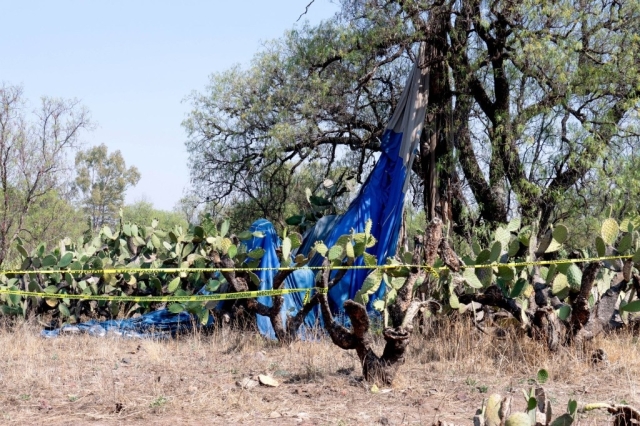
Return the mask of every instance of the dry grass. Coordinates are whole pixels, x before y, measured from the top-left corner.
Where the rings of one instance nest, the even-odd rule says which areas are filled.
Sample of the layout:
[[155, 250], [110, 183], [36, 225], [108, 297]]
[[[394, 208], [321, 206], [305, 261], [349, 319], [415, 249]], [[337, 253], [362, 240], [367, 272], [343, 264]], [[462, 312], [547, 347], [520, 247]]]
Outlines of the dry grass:
[[[48, 340], [42, 339], [36, 326], [24, 324], [0, 330], [0, 424], [11, 425], [34, 424], [86, 424], [99, 425], [140, 424], [274, 424], [324, 424], [328, 425], [411, 424], [429, 425], [440, 420], [467, 426], [489, 393], [513, 394], [516, 408], [525, 405], [520, 389], [526, 389], [539, 368], [547, 368], [551, 378], [545, 387], [557, 413], [563, 412], [570, 397], [585, 402], [606, 401], [639, 405], [640, 356], [636, 337], [626, 335], [601, 338], [585, 348], [566, 348], [550, 355], [542, 345], [522, 337], [510, 336], [502, 340], [490, 339], [467, 324], [457, 323], [413, 338], [408, 359], [392, 388], [374, 394], [362, 379], [356, 354], [338, 349], [326, 339], [280, 347], [253, 334], [221, 329], [208, 336], [197, 334], [170, 341], [148, 341], [69, 336]], [[237, 380], [267, 373], [281, 382], [278, 388], [257, 387], [248, 391], [236, 385]], [[589, 354], [596, 347], [605, 349], [610, 364], [592, 367]], [[580, 418], [578, 424], [587, 425], [607, 424], [606, 414], [591, 414]]]

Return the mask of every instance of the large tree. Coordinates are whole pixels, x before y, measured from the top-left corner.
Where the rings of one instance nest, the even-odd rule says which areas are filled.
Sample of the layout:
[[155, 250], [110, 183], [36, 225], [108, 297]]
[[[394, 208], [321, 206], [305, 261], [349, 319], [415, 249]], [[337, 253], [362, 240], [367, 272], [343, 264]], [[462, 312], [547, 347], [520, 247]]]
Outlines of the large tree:
[[109, 154], [106, 145], [103, 144], [78, 152], [75, 160], [77, 176], [75, 181], [75, 185], [80, 194], [85, 212], [90, 219], [94, 230], [106, 224], [112, 224], [118, 216], [119, 210], [124, 204], [125, 193], [128, 188], [137, 184], [140, 178], [140, 174], [135, 166], [127, 167], [121, 152], [117, 150]]
[[192, 95], [193, 111], [185, 124], [190, 136], [187, 146], [191, 155], [192, 177], [211, 198], [223, 199], [241, 191], [247, 176], [260, 176], [267, 171], [295, 169], [312, 160], [322, 162], [329, 171], [337, 160], [345, 161], [361, 175], [373, 153], [380, 150], [380, 137], [401, 90], [418, 42], [427, 42], [429, 49], [426, 64], [430, 71], [429, 106], [418, 160], [414, 164], [416, 189], [429, 218], [437, 216], [452, 220], [460, 232], [467, 216], [477, 218], [493, 226], [519, 214], [527, 221], [540, 220], [540, 233], [564, 215], [557, 210], [566, 194], [583, 190], [580, 182], [608, 161], [621, 158], [623, 144], [634, 144], [639, 98], [640, 1], [549, 0], [503, 1], [463, 0], [442, 2], [409, 0], [344, 0], [339, 15], [317, 26], [292, 31], [257, 54], [249, 70], [237, 68], [213, 76], [205, 93]]
[[[6, 261], [12, 243], [21, 235], [28, 239], [29, 215], [36, 204], [40, 207], [55, 201], [56, 197], [55, 192], [63, 187], [65, 173], [69, 169], [66, 157], [78, 144], [78, 139], [82, 131], [92, 127], [88, 111], [75, 100], [67, 100], [43, 97], [38, 107], [31, 112], [21, 87], [5, 85], [0, 85], [0, 266]], [[68, 219], [73, 220], [73, 214]]]

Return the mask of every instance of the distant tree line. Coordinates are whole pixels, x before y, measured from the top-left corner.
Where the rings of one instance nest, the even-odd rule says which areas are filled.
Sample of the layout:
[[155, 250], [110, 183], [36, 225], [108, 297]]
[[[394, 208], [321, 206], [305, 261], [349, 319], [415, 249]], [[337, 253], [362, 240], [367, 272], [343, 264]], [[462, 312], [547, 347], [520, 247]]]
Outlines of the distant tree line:
[[[141, 200], [131, 205], [124, 204], [126, 190], [136, 184], [141, 176], [133, 165], [128, 168], [120, 151], [109, 153], [105, 145], [82, 149], [81, 138], [95, 127], [89, 112], [76, 98], [71, 100], [43, 97], [35, 108], [28, 103], [21, 87], [4, 84], [0, 86], [0, 268], [16, 263], [15, 241], [19, 238], [30, 253], [40, 242], [54, 246], [66, 236], [76, 241], [85, 231], [95, 232], [104, 225], [116, 225], [119, 220], [149, 223], [157, 217], [162, 227], [172, 228], [176, 225], [188, 226], [187, 218], [180, 209], [182, 204], [189, 204], [185, 198], [172, 212], [154, 209], [150, 202]], [[69, 161], [75, 155], [75, 164]], [[119, 213], [122, 208], [122, 220]]]

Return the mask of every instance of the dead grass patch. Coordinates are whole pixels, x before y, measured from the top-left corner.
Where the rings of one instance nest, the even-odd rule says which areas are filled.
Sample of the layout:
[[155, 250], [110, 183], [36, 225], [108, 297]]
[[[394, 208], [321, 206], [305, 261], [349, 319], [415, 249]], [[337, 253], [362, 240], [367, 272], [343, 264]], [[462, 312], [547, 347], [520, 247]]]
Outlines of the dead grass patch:
[[[431, 424], [439, 420], [465, 425], [471, 424], [475, 411], [490, 393], [513, 394], [516, 408], [525, 406], [520, 389], [528, 389], [539, 368], [548, 369], [551, 378], [545, 387], [557, 413], [563, 412], [570, 397], [585, 402], [603, 401], [639, 405], [640, 354], [636, 335], [618, 335], [602, 337], [581, 348], [561, 348], [557, 353], [549, 354], [543, 345], [513, 333], [502, 339], [489, 338], [464, 322], [453, 322], [428, 328], [424, 335], [413, 335], [408, 360], [391, 388], [372, 394], [369, 384], [363, 381], [357, 355], [341, 350], [324, 338], [282, 346], [249, 332], [219, 329], [210, 335], [195, 334], [167, 341], [96, 338], [84, 335], [66, 336], [48, 340], [40, 337], [38, 325], [23, 323], [0, 329], [0, 423], [8, 425], [39, 424], [86, 424], [99, 425], [140, 424], [305, 424], [310, 425]], [[259, 374], [269, 374], [281, 383], [277, 388], [258, 387], [248, 390], [237, 387], [236, 381]], [[578, 424], [590, 425], [608, 424], [606, 415], [591, 414], [580, 419]], [[601, 348], [608, 354], [608, 363], [594, 366], [589, 356], [595, 348]]]

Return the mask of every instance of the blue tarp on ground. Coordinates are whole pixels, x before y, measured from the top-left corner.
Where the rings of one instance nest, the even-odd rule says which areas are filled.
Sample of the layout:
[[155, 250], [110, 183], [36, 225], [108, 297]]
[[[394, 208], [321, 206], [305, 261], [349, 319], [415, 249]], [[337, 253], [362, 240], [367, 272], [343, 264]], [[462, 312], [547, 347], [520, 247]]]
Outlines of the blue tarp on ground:
[[[199, 326], [199, 321], [190, 314], [186, 312], [182, 312], [178, 314], [174, 314], [165, 309], [147, 313], [139, 317], [120, 320], [97, 321], [93, 320], [74, 325], [66, 325], [59, 329], [49, 330], [44, 330], [40, 333], [43, 337], [52, 338], [64, 334], [86, 333], [93, 336], [102, 337], [109, 335], [131, 338], [148, 338], [163, 339], [176, 336], [178, 334], [194, 330], [194, 326]], [[211, 316], [208, 325], [214, 324]]]

